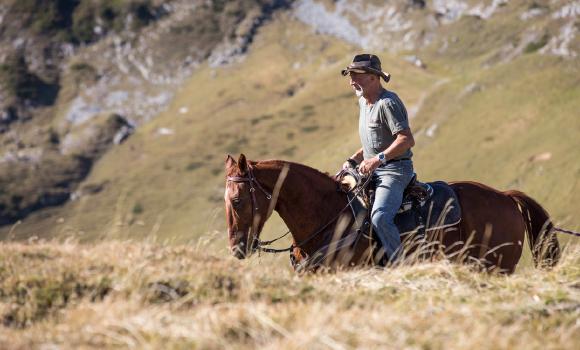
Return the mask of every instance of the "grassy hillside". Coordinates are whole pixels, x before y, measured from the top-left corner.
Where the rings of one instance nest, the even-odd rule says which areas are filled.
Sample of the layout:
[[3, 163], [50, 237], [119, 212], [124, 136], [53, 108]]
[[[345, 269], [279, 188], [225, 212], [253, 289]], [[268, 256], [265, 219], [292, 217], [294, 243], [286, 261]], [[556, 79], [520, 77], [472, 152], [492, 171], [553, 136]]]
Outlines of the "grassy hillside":
[[[245, 152], [250, 159], [281, 158], [305, 162], [334, 172], [342, 159], [357, 146], [355, 100], [347, 82], [338, 73], [355, 49], [331, 38], [313, 35], [310, 29], [282, 15], [259, 32], [246, 59], [239, 63], [221, 69], [201, 68], [181, 90], [170, 108], [164, 113], [138, 130], [126, 143], [108, 153], [95, 166], [85, 185], [100, 188], [100, 192], [87, 195], [66, 205], [63, 210], [48, 210], [32, 216], [11, 232], [16, 238], [40, 232], [51, 235], [81, 234], [81, 239], [133, 237], [155, 235], [162, 238], [185, 240], [196, 238], [203, 233], [223, 227], [223, 163], [227, 153]], [[405, 80], [396, 78], [394, 86], [403, 91], [430, 86], [435, 78], [401, 61], [385, 55], [385, 64], [398, 68]], [[408, 103], [412, 104], [419, 99], [409, 94]]]
[[20, 243], [4, 242], [0, 250], [0, 347], [4, 349], [59, 348], [65, 349], [138, 348], [180, 349], [185, 348], [238, 349], [269, 348], [276, 349], [319, 348], [348, 349], [352, 348], [487, 349], [576, 349], [578, 344], [580, 307], [580, 250], [565, 250], [561, 263], [552, 271], [529, 269], [510, 277], [477, 273], [465, 266], [449, 265], [443, 262], [400, 267], [389, 270], [358, 270], [298, 277], [291, 271], [286, 257], [255, 257], [247, 261], [238, 261], [211, 251], [211, 245], [190, 246], [119, 242], [84, 245], [73, 243]]
[[[356, 100], [346, 81], [338, 73], [360, 49], [333, 37], [318, 34], [286, 13], [279, 13], [268, 23], [259, 29], [245, 59], [217, 69], [203, 64], [180, 89], [168, 110], [140, 128], [127, 142], [113, 149], [98, 161], [78, 191], [80, 197], [62, 207], [35, 213], [20, 224], [2, 229], [2, 237], [24, 238], [36, 235], [44, 237], [75, 237], [84, 241], [113, 238], [150, 238], [187, 243], [214, 231], [223, 232], [223, 162], [227, 153], [236, 155], [243, 151], [250, 159], [276, 158], [298, 161], [331, 173], [335, 172], [346, 157], [358, 148]], [[433, 44], [421, 51], [428, 69], [419, 68], [404, 60], [404, 52], [396, 55], [378, 51], [384, 66], [394, 77], [388, 86], [402, 97], [412, 115], [411, 125], [416, 135], [415, 166], [421, 180], [477, 180], [499, 189], [518, 188], [539, 200], [558, 222], [573, 229], [580, 229], [576, 220], [580, 198], [576, 190], [579, 184], [580, 128], [579, 60], [542, 55], [533, 46], [525, 53], [505, 59], [503, 42], [518, 41], [526, 25], [510, 19], [508, 10], [502, 15], [487, 23], [469, 16], [444, 29]], [[284, 229], [279, 219], [274, 218], [266, 228], [266, 236]], [[442, 45], [453, 34], [459, 38], [447, 51], [441, 52]]]
[[526, 56], [517, 59], [512, 63], [481, 71], [469, 72], [451, 81], [425, 101], [426, 107], [414, 122], [421, 131], [436, 126], [432, 137], [422, 135], [421, 141], [416, 148], [416, 164], [419, 171], [426, 179], [443, 178], [451, 180], [472, 179], [486, 183], [500, 189], [517, 188], [530, 194], [546, 207], [556, 218], [572, 225], [579, 225], [571, 217], [579, 211], [573, 207], [579, 203], [580, 198], [574, 189], [580, 185], [580, 137], [580, 121], [578, 113], [580, 109], [580, 66], [575, 62], [562, 61], [556, 58]]

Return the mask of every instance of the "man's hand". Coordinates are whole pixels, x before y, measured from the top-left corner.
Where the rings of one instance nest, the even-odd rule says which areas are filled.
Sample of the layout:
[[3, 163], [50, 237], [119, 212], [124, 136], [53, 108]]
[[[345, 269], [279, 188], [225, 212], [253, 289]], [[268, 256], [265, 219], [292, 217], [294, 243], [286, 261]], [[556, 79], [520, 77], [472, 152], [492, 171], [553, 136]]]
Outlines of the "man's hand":
[[347, 159], [344, 163], [343, 162], [342, 169], [355, 169], [358, 164], [357, 161], [352, 158]]
[[359, 172], [360, 172], [365, 175], [371, 175], [374, 171], [376, 169], [380, 166], [380, 161], [377, 157], [372, 157], [372, 158], [365, 160], [362, 161], [359, 167]]

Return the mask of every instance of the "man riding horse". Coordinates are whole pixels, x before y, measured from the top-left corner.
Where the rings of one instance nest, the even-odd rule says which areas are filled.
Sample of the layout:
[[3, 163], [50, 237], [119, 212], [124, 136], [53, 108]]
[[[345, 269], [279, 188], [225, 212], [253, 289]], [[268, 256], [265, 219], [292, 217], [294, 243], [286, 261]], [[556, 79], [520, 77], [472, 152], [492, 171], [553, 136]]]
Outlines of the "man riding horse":
[[[525, 235], [528, 240], [536, 266], [554, 266], [560, 258], [560, 248], [555, 232], [563, 229], [555, 228], [544, 208], [532, 198], [518, 190], [501, 191], [474, 181], [430, 182], [431, 194], [420, 203], [413, 201], [412, 210], [404, 210], [394, 218], [401, 205], [404, 190], [413, 177], [412, 148], [414, 144], [405, 107], [396, 94], [383, 88], [379, 79], [389, 82], [389, 75], [382, 71], [380, 61], [375, 55], [364, 54], [355, 56], [341, 74], [350, 76], [350, 83], [359, 98], [359, 130], [362, 146], [343, 166], [359, 167], [359, 171], [374, 178], [376, 186], [374, 204], [371, 211], [372, 226], [382, 245], [388, 261], [375, 254], [375, 240], [359, 228], [357, 219], [362, 211], [355, 210], [352, 193], [336, 190], [342, 187], [336, 178], [302, 164], [278, 160], [248, 161], [243, 153], [237, 161], [228, 154], [225, 163], [226, 186], [224, 196], [230, 251], [241, 260], [256, 251], [271, 252], [290, 252], [291, 262], [297, 271], [314, 270], [321, 266], [348, 266], [381, 264], [397, 260], [402, 253], [400, 234], [419, 234], [421, 246], [413, 246], [405, 254], [416, 250], [421, 256], [442, 253], [457, 261], [475, 263], [490, 271], [513, 272], [521, 256]], [[260, 241], [260, 233], [273, 210], [277, 211], [292, 235], [292, 245], [284, 249], [272, 249], [267, 246], [285, 236], [269, 241]]]
[[414, 174], [411, 149], [414, 145], [414, 139], [410, 128], [406, 109], [402, 101], [395, 93], [384, 88], [381, 84], [381, 78], [387, 83], [390, 79], [390, 75], [382, 71], [380, 59], [376, 55], [370, 54], [360, 54], [355, 56], [351, 64], [342, 70], [342, 76], [349, 76], [349, 81], [359, 100], [359, 134], [362, 147], [356, 152], [343, 164], [343, 168], [359, 166], [359, 171], [365, 175], [372, 176], [376, 185], [375, 198], [371, 213], [371, 220], [374, 231], [381, 242], [387, 257], [391, 262], [396, 259], [401, 243], [400, 233], [394, 222], [395, 216], [403, 200], [403, 192], [411, 180]]

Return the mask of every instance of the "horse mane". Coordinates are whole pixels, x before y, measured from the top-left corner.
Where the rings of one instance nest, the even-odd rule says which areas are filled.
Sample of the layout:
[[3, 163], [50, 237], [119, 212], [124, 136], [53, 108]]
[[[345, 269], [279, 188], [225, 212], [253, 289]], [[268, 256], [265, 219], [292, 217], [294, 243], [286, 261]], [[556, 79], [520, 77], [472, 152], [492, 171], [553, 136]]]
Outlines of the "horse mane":
[[263, 166], [266, 168], [270, 167], [277, 169], [282, 169], [285, 164], [290, 165], [292, 169], [300, 171], [321, 179], [321, 181], [327, 181], [332, 184], [335, 185], [339, 184], [335, 177], [330, 175], [326, 172], [324, 173], [316, 169], [306, 165], [299, 163], [284, 160], [270, 159], [271, 160], [249, 161], [252, 166], [256, 166], [260, 167]]

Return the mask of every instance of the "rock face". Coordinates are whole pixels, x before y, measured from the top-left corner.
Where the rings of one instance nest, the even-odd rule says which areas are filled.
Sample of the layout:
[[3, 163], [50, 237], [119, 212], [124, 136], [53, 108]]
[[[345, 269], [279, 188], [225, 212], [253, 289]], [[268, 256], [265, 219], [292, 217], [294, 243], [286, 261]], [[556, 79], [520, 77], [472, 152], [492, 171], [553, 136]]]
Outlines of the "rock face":
[[[82, 2], [78, 0], [37, 0], [13, 1], [9, 0], [0, 5], [0, 141], [2, 148], [0, 155], [0, 225], [9, 224], [40, 208], [61, 204], [68, 200], [77, 183], [87, 175], [93, 162], [111, 145], [115, 135], [111, 135], [113, 129], [123, 129], [117, 117], [93, 127], [93, 135], [82, 142], [85, 146], [70, 154], [61, 152], [61, 140], [66, 140], [79, 131], [74, 128], [62, 129], [54, 128], [51, 121], [54, 117], [59, 106], [67, 103], [60, 87], [65, 89], [65, 95], [80, 86], [71, 87], [71, 81], [66, 79], [65, 68], [83, 46], [93, 45], [112, 33], [129, 30], [137, 32], [165, 15], [162, 5], [151, 1], [135, 0], [121, 3], [107, 0]], [[76, 77], [82, 76], [84, 84], [97, 82], [96, 76], [91, 79], [75, 70]], [[97, 23], [107, 30], [97, 30]]]
[[176, 88], [193, 73], [198, 64], [206, 60], [215, 66], [226, 64], [245, 52], [259, 26], [275, 11], [289, 6], [289, 2], [277, 0], [226, 1], [180, 0], [129, 0], [125, 1], [103, 0], [90, 1], [70, 0], [10, 0], [0, 3], [0, 145], [0, 225], [9, 224], [42, 207], [63, 204], [90, 170], [92, 163], [108, 150], [128, 138], [136, 128], [152, 119], [168, 105]]
[[134, 127], [126, 119], [119, 115], [115, 114], [110, 115], [101, 115], [93, 118], [88, 122], [83, 124], [82, 127], [75, 128], [74, 131], [67, 134], [60, 143], [59, 147], [60, 153], [66, 156], [73, 156], [84, 157], [90, 159], [97, 159], [115, 144], [119, 144], [133, 133]]
[[[466, 18], [471, 18], [485, 21], [514, 10], [508, 8], [510, 2], [506, 0], [489, 0], [485, 1], [465, 0], [434, 0], [429, 2], [416, 0], [403, 0], [381, 3], [358, 0], [339, 0], [329, 7], [325, 2], [312, 0], [297, 0], [293, 7], [296, 18], [311, 26], [318, 32], [335, 36], [359, 46], [366, 50], [398, 52], [412, 50], [419, 50], [430, 45], [437, 39], [448, 39], [438, 36], [437, 31]], [[578, 31], [575, 24], [580, 14], [580, 4], [573, 0], [556, 0], [545, 4], [538, 2], [532, 2], [527, 6], [516, 6], [521, 13], [514, 13], [513, 17], [523, 21], [548, 17], [550, 23], [541, 26], [549, 28], [549, 42], [542, 42], [541, 48], [545, 46], [541, 53], [573, 58], [577, 55], [578, 46], [572, 47]], [[530, 30], [528, 30], [522, 39], [530, 38]], [[522, 53], [521, 48], [515, 47], [517, 55]]]
[[21, 219], [33, 211], [48, 206], [60, 205], [68, 200], [76, 183], [84, 178], [90, 169], [91, 160], [78, 156], [64, 157], [56, 150], [32, 148], [13, 153], [4, 154], [0, 163], [0, 182], [2, 186], [0, 193], [0, 225], [12, 224], [17, 220]]

